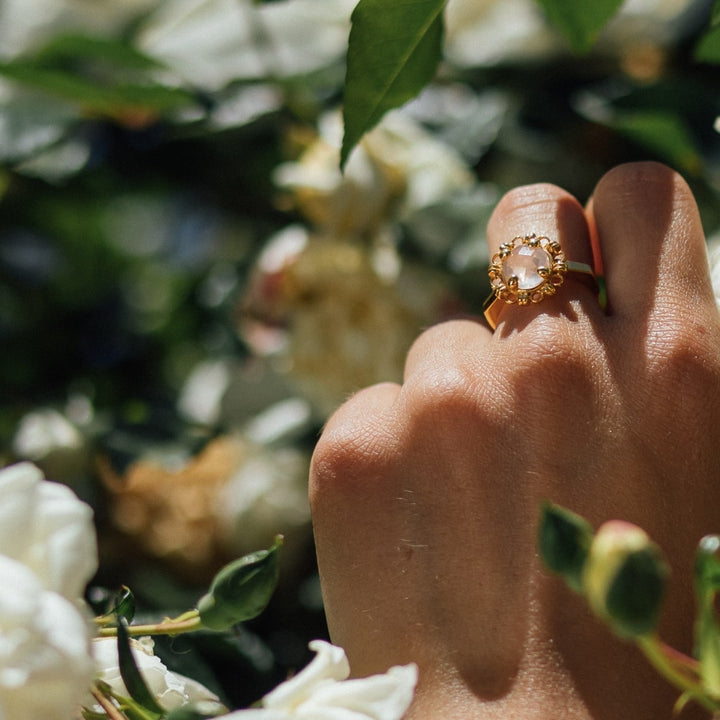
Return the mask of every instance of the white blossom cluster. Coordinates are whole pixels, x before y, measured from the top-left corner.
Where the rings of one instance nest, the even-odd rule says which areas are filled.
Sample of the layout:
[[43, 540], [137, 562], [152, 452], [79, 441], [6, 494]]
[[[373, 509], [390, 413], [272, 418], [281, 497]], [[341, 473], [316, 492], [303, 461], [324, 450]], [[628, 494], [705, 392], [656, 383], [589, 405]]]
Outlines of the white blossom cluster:
[[[97, 548], [91, 508], [77, 498], [67, 486], [47, 481], [36, 466], [26, 461], [0, 470], [0, 719], [5, 720], [68, 720], [79, 717], [81, 705], [101, 715], [101, 709], [88, 694], [94, 679], [103, 680], [118, 697], [129, 695], [120, 674], [116, 639], [92, 638], [89, 617], [81, 598], [85, 588], [97, 568]], [[349, 681], [350, 668], [343, 649], [317, 639], [309, 645], [318, 654], [308, 667], [267, 695], [258, 709], [237, 711], [223, 716], [235, 720], [285, 720], [289, 718], [323, 718], [327, 720], [401, 720], [412, 699], [417, 676], [415, 665], [391, 668], [387, 673]], [[152, 639], [131, 640], [131, 649], [138, 668], [159, 704], [168, 711], [188, 704], [214, 715], [226, 712], [215, 695], [196, 681], [170, 671], [154, 653]]]
[[66, 486], [46, 481], [38, 468], [30, 463], [22, 463], [0, 470], [0, 717], [4, 720], [67, 720], [75, 715], [81, 699], [87, 691], [95, 669], [91, 653], [91, 635], [88, 620], [80, 599], [86, 585], [97, 567], [97, 551], [91, 510]]

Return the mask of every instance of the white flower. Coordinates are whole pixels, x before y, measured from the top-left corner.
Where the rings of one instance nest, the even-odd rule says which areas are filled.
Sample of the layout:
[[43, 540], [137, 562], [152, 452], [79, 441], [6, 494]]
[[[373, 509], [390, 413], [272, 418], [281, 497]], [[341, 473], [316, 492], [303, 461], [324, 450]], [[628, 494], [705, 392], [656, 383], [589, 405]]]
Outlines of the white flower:
[[294, 447], [272, 447], [268, 448], [252, 447], [245, 461], [219, 491], [215, 503], [215, 512], [224, 542], [236, 553], [250, 552], [254, 548], [271, 544], [274, 536], [281, 530], [286, 537], [295, 531], [304, 536], [309, 527], [310, 515], [307, 493], [308, 458], [304, 453]]
[[13, 440], [13, 448], [18, 455], [37, 462], [56, 450], [65, 450], [71, 452], [79, 449], [82, 444], [82, 437], [78, 429], [61, 413], [51, 408], [41, 408], [30, 412], [23, 417]]
[[186, 81], [211, 90], [221, 89], [233, 80], [276, 76], [285, 77], [313, 72], [339, 60], [346, 49], [350, 15], [356, 0], [294, 0], [263, 5], [246, 0], [173, 0], [161, 4], [143, 28], [138, 41], [142, 49], [165, 63]]
[[74, 715], [92, 680], [93, 664], [90, 654], [88, 623], [76, 605], [60, 595], [46, 589], [32, 571], [16, 560], [0, 556], [0, 719], [5, 720], [67, 720]]
[[[446, 11], [446, 28], [445, 55], [451, 62], [461, 67], [490, 65], [502, 62], [515, 62], [530, 61], [555, 56], [567, 49], [567, 43], [547, 20], [541, 9], [541, 4], [531, 0], [448, 0]], [[668, 43], [683, 32], [693, 21], [693, 14], [687, 12], [693, 0], [626, 0], [620, 9], [610, 20], [598, 38], [598, 46], [607, 51], [617, 51], [639, 42]]]
[[557, 37], [548, 26], [537, 3], [532, 0], [450, 0], [447, 5], [445, 17], [446, 23], [445, 53], [449, 60], [459, 66], [491, 65], [499, 62], [531, 60], [548, 56], [558, 52]]
[[[131, 651], [138, 667], [146, 683], [160, 705], [167, 711], [189, 704], [203, 704], [203, 709], [211, 709], [216, 713], [222, 712], [224, 708], [215, 694], [196, 681], [168, 670], [159, 657], [154, 655], [154, 645], [151, 638], [143, 638], [139, 640], [131, 639]], [[116, 694], [127, 697], [129, 694], [120, 674], [116, 638], [96, 638], [93, 642], [93, 654], [100, 680], [108, 684]]]
[[262, 708], [238, 711], [225, 716], [229, 720], [290, 720], [294, 718], [306, 718], [310, 720], [398, 720], [404, 716], [412, 700], [417, 678], [417, 667], [413, 664], [392, 667], [385, 673], [359, 679], [348, 680], [350, 669], [344, 650], [321, 640], [313, 640], [309, 647], [318, 653], [311, 663], [297, 675], [279, 686], [262, 699]]
[[72, 600], [76, 600], [82, 596], [87, 583], [97, 568], [97, 545], [90, 507], [78, 499], [69, 487], [56, 483], [45, 481], [42, 472], [33, 464], [24, 462], [0, 470], [0, 554], [21, 562], [35, 573], [46, 589], [55, 591]]
[[97, 33], [107, 34], [119, 32], [125, 27], [126, 23], [155, 4], [155, 0], [115, 0], [111, 2], [98, 2], [94, 0], [4, 0], [0, 5], [0, 57], [7, 58], [28, 49], [34, 49], [54, 35], [71, 32], [92, 34]]
[[707, 243], [711, 280], [718, 308], [720, 309], [720, 234], [709, 238]]
[[275, 170], [275, 181], [280, 187], [292, 191], [299, 206], [308, 219], [339, 237], [373, 230], [392, 217], [396, 204], [400, 203], [400, 214], [438, 202], [454, 193], [470, 188], [474, 182], [469, 169], [456, 151], [433, 136], [405, 112], [395, 111], [387, 114], [378, 126], [367, 134], [351, 154], [343, 173], [339, 168], [339, 157], [342, 134], [342, 122], [339, 112], [327, 113], [320, 118], [318, 125], [319, 136], [296, 162], [284, 163]]

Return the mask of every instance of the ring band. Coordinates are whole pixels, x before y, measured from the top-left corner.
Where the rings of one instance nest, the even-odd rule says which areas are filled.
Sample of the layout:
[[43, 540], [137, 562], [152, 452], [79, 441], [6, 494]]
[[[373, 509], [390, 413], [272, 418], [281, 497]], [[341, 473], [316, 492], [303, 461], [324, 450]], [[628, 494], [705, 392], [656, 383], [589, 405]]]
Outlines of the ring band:
[[577, 273], [592, 279], [598, 291], [598, 295], [601, 306], [605, 307], [604, 283], [597, 278], [592, 268], [587, 264], [567, 260], [559, 242], [542, 235], [533, 234], [517, 236], [510, 241], [502, 244], [491, 260], [488, 272], [492, 291], [484, 306], [484, 315], [492, 329], [496, 328], [500, 309], [505, 304], [527, 305], [540, 303], [546, 298], [555, 294], [569, 272]]

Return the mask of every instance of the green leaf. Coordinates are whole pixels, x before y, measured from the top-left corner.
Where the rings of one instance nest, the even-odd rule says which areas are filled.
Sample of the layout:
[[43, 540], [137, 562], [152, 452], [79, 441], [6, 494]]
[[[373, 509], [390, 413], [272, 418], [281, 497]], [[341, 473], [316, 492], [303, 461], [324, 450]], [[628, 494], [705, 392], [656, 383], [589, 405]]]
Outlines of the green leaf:
[[578, 0], [537, 0], [549, 19], [563, 34], [574, 51], [578, 53], [587, 52], [592, 46], [599, 32], [621, 5], [623, 0], [592, 0], [588, 2], [582, 2]]
[[700, 663], [700, 672], [704, 688], [713, 698], [720, 698], [720, 632], [715, 607], [717, 593], [720, 589], [720, 536], [710, 535], [702, 539], [696, 552], [695, 563], [695, 590], [697, 602], [697, 612], [695, 628], [695, 653]]
[[700, 38], [695, 48], [695, 57], [698, 61], [712, 63], [720, 63], [720, 0], [714, 0], [709, 28]]
[[702, 35], [695, 48], [694, 54], [696, 59], [701, 62], [711, 63], [716, 64], [720, 63], [720, 27], [715, 27]]
[[709, 28], [715, 28], [720, 26], [720, 0], [713, 0], [712, 8], [710, 14], [710, 19], [708, 25]]
[[665, 161], [688, 174], [698, 174], [702, 166], [702, 157], [691, 134], [682, 118], [674, 112], [659, 111], [639, 111], [620, 114], [606, 124], [631, 140], [656, 154]]
[[158, 704], [154, 696], [148, 688], [132, 654], [130, 641], [124, 620], [120, 620], [117, 624], [117, 644], [120, 674], [127, 689], [132, 699], [146, 709], [161, 716], [164, 712], [163, 708]]
[[103, 712], [96, 712], [87, 708], [81, 708], [81, 715], [84, 720], [108, 720], [107, 714]]
[[549, 569], [561, 575], [569, 586], [578, 593], [582, 591], [582, 573], [593, 536], [592, 528], [586, 520], [566, 509], [546, 502], [542, 508], [538, 539], [541, 558]]
[[136, 605], [134, 595], [128, 586], [122, 586], [121, 591], [117, 594], [113, 611], [116, 616], [125, 620], [129, 623], [133, 620], [136, 609]]
[[122, 586], [121, 590], [117, 593], [113, 601], [112, 608], [106, 613], [95, 618], [96, 624], [103, 626], [111, 625], [115, 626], [120, 618], [130, 623], [133, 620], [136, 608], [135, 599], [131, 590], [126, 586]]
[[0, 63], [0, 75], [26, 86], [80, 106], [87, 112], [110, 116], [116, 116], [131, 110], [144, 110], [158, 112], [166, 112], [194, 102], [194, 96], [185, 90], [158, 85], [126, 83], [108, 84], [88, 79], [68, 71], [35, 67], [21, 62]]
[[353, 13], [348, 52], [344, 100], [344, 133], [340, 165], [344, 166], [352, 150], [364, 134], [377, 124], [387, 111], [400, 106], [417, 95], [435, 74], [442, 52], [443, 23], [442, 12], [447, 0], [403, 0], [399, 2], [384, 0], [360, 0]]
[[225, 630], [240, 622], [244, 622], [258, 616], [266, 607], [276, 587], [279, 575], [279, 550], [282, 544], [282, 536], [277, 536], [274, 545], [270, 548], [249, 554], [227, 565], [215, 576], [208, 593], [201, 598], [197, 606], [203, 626], [213, 630]]
[[78, 35], [63, 35], [53, 39], [29, 58], [32, 63], [38, 66], [55, 67], [62, 63], [83, 61], [100, 62], [117, 69], [146, 71], [164, 67], [159, 61], [141, 52], [131, 45], [120, 40], [108, 38], [100, 38]]
[[647, 634], [656, 628], [664, 594], [665, 580], [667, 572], [665, 565], [655, 547], [650, 547], [628, 554], [622, 563], [608, 589], [606, 600], [606, 608], [608, 619], [616, 633], [622, 637], [634, 637]]

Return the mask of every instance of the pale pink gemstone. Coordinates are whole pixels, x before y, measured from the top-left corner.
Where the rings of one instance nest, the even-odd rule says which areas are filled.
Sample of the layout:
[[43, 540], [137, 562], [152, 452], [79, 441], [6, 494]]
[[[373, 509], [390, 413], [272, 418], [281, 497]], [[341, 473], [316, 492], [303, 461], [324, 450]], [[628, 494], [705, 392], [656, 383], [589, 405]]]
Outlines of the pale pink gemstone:
[[540, 247], [532, 247], [522, 244], [515, 247], [502, 263], [502, 273], [503, 279], [506, 284], [511, 277], [516, 277], [518, 282], [517, 289], [522, 290], [531, 290], [543, 284], [544, 280], [538, 272], [540, 268], [551, 268], [552, 260], [548, 252]]

